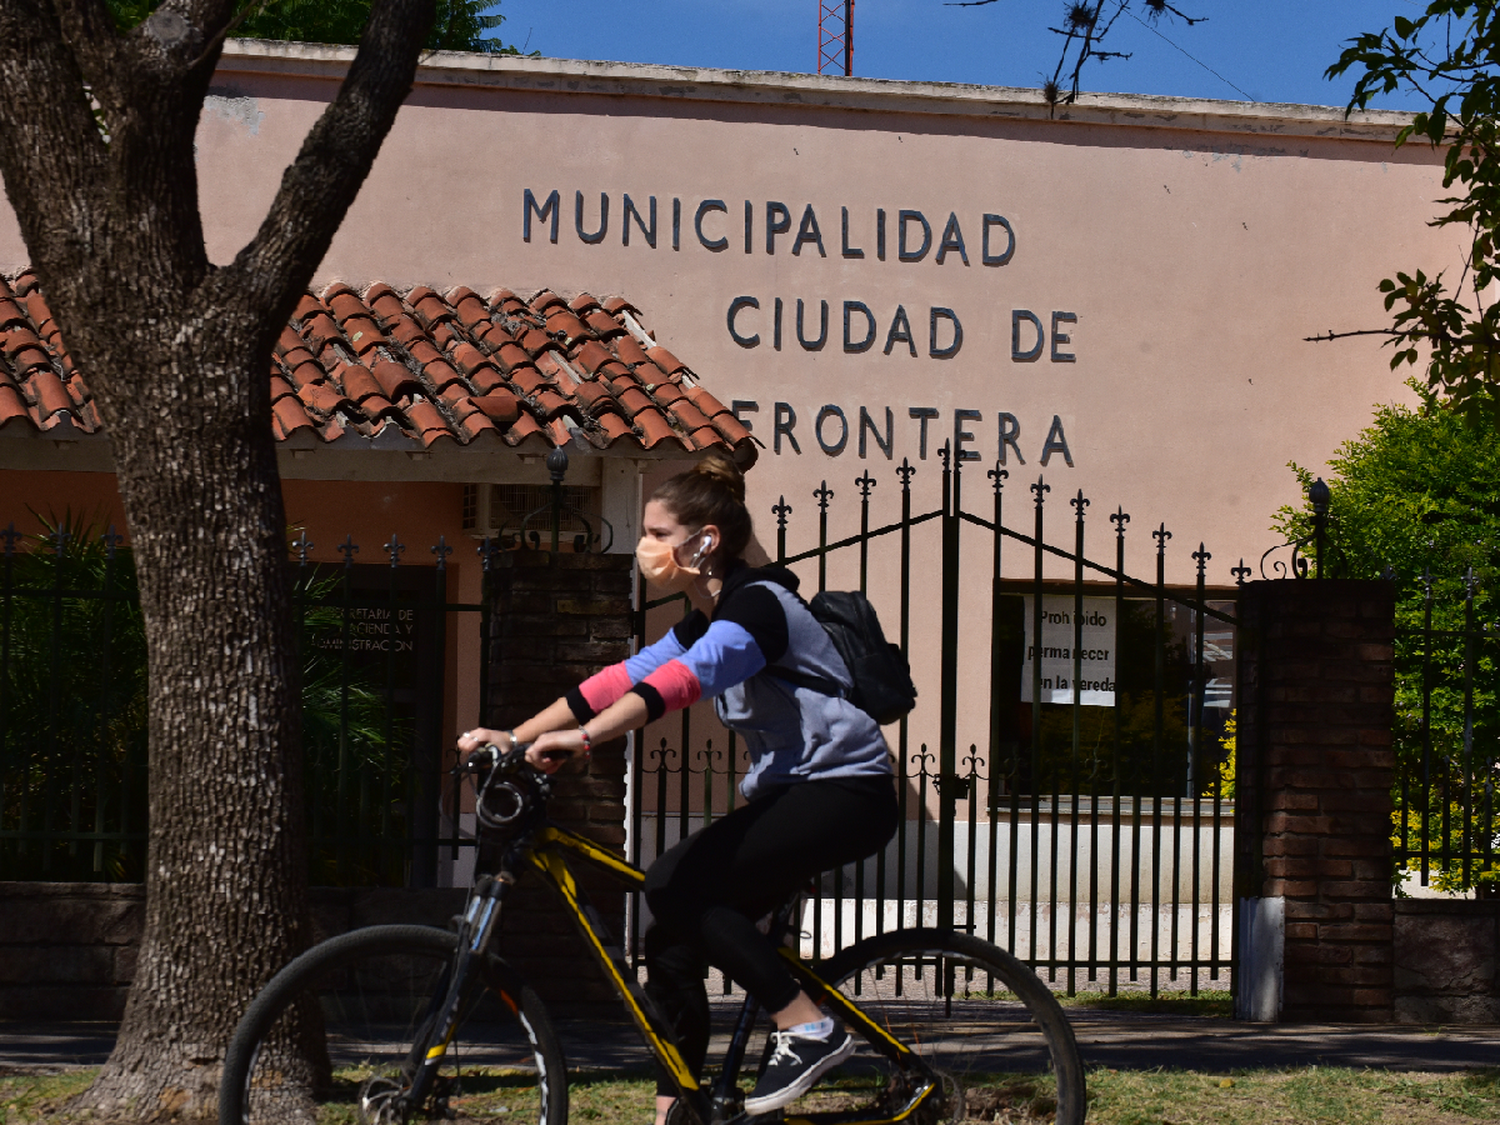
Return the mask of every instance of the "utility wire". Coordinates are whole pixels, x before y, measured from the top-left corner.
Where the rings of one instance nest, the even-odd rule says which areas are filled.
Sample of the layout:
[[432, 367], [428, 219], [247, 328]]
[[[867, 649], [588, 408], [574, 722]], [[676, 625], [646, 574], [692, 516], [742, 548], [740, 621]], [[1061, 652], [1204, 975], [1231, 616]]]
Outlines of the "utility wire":
[[1123, 12], [1144, 28], [1156, 35], [1169, 45], [1212, 75], [1244, 96], [1247, 100], [1256, 101], [1255, 97], [1188, 52], [1163, 34], [1155, 27], [1138, 17], [1127, 7]]

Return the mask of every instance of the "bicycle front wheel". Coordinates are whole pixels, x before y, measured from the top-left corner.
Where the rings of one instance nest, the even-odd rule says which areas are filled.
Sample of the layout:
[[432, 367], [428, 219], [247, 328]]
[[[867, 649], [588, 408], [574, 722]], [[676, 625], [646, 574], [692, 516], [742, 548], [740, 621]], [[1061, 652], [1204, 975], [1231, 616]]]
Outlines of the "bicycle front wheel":
[[426, 1054], [436, 1011], [445, 996], [457, 946], [455, 934], [427, 927], [392, 925], [360, 929], [319, 944], [279, 972], [249, 1006], [228, 1047], [220, 1090], [219, 1125], [382, 1125], [433, 1120], [472, 1122], [502, 1120], [550, 1125], [566, 1125], [567, 1081], [562, 1051], [539, 999], [496, 957], [477, 967], [457, 1036], [447, 1046], [436, 1081], [420, 1105], [410, 1104], [410, 1079]]
[[1082, 1125], [1087, 1111], [1083, 1068], [1071, 1026], [1052, 993], [1026, 965], [993, 944], [971, 935], [931, 929], [908, 929], [880, 935], [859, 942], [818, 967], [818, 973], [891, 1036], [920, 1057], [922, 1066], [913, 1068], [848, 1026], [858, 1045], [854, 1055], [787, 1111], [788, 1116], [823, 1111], [862, 1111], [861, 1120], [905, 1120], [927, 1125], [966, 1120], [1008, 1120], [1012, 1116], [1046, 1118], [1055, 1110], [1057, 1125]]

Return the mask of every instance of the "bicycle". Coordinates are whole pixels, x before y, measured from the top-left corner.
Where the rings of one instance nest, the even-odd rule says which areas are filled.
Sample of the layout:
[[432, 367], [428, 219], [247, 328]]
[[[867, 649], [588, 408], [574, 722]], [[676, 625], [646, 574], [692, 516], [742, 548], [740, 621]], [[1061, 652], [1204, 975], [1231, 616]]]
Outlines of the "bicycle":
[[[746, 1125], [781, 1121], [801, 1125], [929, 1125], [966, 1118], [965, 1067], [972, 1065], [974, 1034], [997, 1031], [1001, 1016], [1011, 1016], [1008, 1033], [1044, 1050], [1057, 1079], [1056, 1122], [1081, 1125], [1086, 1111], [1085, 1080], [1072, 1029], [1052, 993], [1025, 964], [973, 935], [930, 929], [900, 929], [863, 940], [812, 966], [783, 945], [783, 952], [806, 993], [842, 1020], [860, 1049], [791, 1107], [752, 1118], [744, 1114], [739, 1078], [760, 1012], [748, 995], [740, 1009], [722, 1066], [713, 1080], [700, 1087], [613, 941], [575, 881], [567, 860], [582, 859], [638, 889], [644, 872], [597, 844], [550, 822], [545, 814], [552, 779], [525, 763], [522, 747], [502, 755], [475, 753], [466, 769], [475, 783], [477, 818], [500, 858], [493, 873], [479, 873], [453, 931], [406, 925], [371, 926], [325, 941], [292, 961], [268, 983], [243, 1016], [226, 1053], [220, 1096], [220, 1125], [344, 1122], [390, 1125], [425, 1120], [504, 1120], [566, 1125], [568, 1106], [566, 1064], [556, 1034], [539, 998], [494, 947], [502, 903], [521, 874], [538, 875], [558, 893], [592, 954], [660, 1064], [680, 1086], [672, 1125]], [[781, 934], [796, 934], [795, 898], [775, 916]], [[1017, 1023], [1014, 1009], [992, 997], [1000, 989], [1017, 997], [1029, 1020]]]

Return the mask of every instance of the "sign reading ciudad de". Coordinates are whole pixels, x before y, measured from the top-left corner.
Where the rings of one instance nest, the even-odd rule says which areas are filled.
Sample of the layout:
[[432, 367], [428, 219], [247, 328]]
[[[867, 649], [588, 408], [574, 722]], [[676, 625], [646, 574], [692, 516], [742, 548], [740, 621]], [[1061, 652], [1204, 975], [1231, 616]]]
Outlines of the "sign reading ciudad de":
[[[831, 209], [820, 219], [816, 205], [754, 200], [696, 199], [645, 197], [573, 189], [570, 202], [562, 189], [526, 187], [521, 191], [520, 236], [524, 244], [539, 240], [555, 245], [570, 233], [583, 246], [618, 240], [618, 246], [704, 253], [830, 258], [917, 264], [930, 256], [937, 267], [950, 262], [999, 269], [1013, 262], [1020, 242], [1015, 225], [999, 212], [928, 214], [919, 208], [877, 208], [865, 213], [840, 205], [824, 236]], [[798, 349], [811, 354], [838, 347], [847, 355], [904, 353], [941, 362], [958, 356], [966, 343], [963, 317], [953, 305], [884, 303], [864, 294], [809, 298], [777, 294], [736, 293], [728, 299], [723, 321], [729, 338], [741, 349]], [[979, 461], [986, 456], [974, 447], [987, 413], [971, 407], [953, 407], [950, 419], [932, 405], [809, 404], [735, 397], [730, 405], [739, 420], [763, 439], [774, 455], [802, 454], [804, 441], [832, 458], [853, 450], [860, 459], [877, 454], [893, 459], [897, 415], [913, 428], [918, 460], [949, 439], [958, 461]], [[1076, 311], [1010, 309], [1009, 360], [1015, 364], [1075, 363]], [[1001, 464], [1026, 465], [1021, 420], [1011, 411], [995, 411], [993, 457]], [[1058, 458], [1070, 468], [1075, 464], [1061, 416], [1053, 414], [1043, 436], [1027, 434], [1030, 452], [1042, 468]]]

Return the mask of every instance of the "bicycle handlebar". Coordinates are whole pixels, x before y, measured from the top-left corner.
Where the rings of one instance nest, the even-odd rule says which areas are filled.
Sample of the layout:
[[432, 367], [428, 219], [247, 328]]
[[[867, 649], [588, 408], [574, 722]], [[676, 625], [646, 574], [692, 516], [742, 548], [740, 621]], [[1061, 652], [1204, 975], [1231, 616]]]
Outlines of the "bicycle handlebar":
[[475, 811], [480, 824], [489, 829], [508, 828], [534, 810], [543, 809], [552, 789], [551, 778], [530, 765], [525, 757], [528, 744], [518, 744], [501, 754], [494, 745], [487, 745], [475, 751], [459, 769], [475, 779], [476, 800]]

